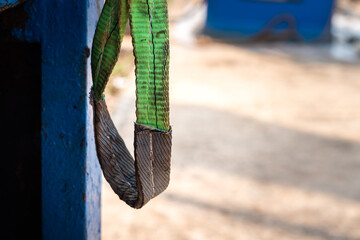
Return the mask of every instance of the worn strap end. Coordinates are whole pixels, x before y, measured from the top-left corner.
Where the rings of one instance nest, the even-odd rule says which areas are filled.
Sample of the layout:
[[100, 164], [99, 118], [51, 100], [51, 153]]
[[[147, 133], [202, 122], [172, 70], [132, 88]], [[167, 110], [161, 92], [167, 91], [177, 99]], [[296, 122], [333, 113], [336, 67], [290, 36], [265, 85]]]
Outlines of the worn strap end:
[[135, 207], [140, 208], [153, 198], [157, 196], [167, 188], [170, 178], [170, 166], [172, 139], [172, 128], [168, 132], [151, 128], [147, 126], [135, 123], [135, 139], [134, 143], [135, 151], [135, 168], [137, 173], [136, 176], [137, 177], [136, 181], [139, 194], [137, 203]]

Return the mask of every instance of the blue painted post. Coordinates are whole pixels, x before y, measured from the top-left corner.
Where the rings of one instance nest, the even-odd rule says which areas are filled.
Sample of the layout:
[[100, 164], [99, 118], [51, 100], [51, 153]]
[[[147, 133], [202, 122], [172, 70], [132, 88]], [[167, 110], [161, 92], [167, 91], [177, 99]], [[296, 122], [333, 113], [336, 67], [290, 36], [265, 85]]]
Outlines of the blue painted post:
[[[88, 239], [100, 239], [100, 190], [101, 172], [97, 161], [93, 133], [93, 122], [92, 108], [89, 104], [89, 93], [92, 83], [90, 71], [90, 61], [89, 54], [96, 23], [104, 0], [70, 0], [66, 1], [52, 0], [28, 0], [12, 9], [23, 7], [27, 15], [25, 24], [20, 28], [14, 27], [11, 31], [16, 41], [31, 42], [38, 42], [41, 46], [41, 162], [42, 236], [43, 240]], [[0, 0], [1, 5], [8, 1]]]
[[81, 0], [64, 1], [52, 0], [42, 0], [44, 10], [44, 32], [42, 42], [43, 57], [42, 74], [42, 172], [43, 179], [42, 184], [43, 201], [42, 214], [44, 240], [65, 239], [100, 239], [100, 171], [98, 167], [94, 145], [92, 122], [92, 114], [88, 96], [90, 90], [91, 80], [89, 73], [89, 49], [94, 28], [94, 24], [97, 19], [98, 14], [95, 1]]

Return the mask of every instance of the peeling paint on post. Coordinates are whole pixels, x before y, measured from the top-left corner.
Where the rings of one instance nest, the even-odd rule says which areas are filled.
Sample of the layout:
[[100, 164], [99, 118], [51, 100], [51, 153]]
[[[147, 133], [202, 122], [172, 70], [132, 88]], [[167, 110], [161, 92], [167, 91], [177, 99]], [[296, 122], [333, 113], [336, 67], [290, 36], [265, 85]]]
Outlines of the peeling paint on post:
[[0, 12], [4, 11], [5, 10], [16, 6], [21, 3], [25, 1], [26, 0], [0, 0]]
[[[20, 41], [27, 42], [39, 42], [41, 46], [41, 138], [42, 218], [42, 240], [85, 239], [100, 239], [100, 190], [101, 172], [96, 156], [93, 134], [93, 115], [88, 96], [91, 84], [89, 49], [92, 43], [92, 38], [97, 20], [99, 15], [98, 6], [102, 6], [103, 0], [71, 0], [67, 1], [51, 0], [27, 0], [23, 6], [29, 17], [24, 27], [12, 29], [12, 35]], [[1, 5], [4, 0], [0, 0]]]

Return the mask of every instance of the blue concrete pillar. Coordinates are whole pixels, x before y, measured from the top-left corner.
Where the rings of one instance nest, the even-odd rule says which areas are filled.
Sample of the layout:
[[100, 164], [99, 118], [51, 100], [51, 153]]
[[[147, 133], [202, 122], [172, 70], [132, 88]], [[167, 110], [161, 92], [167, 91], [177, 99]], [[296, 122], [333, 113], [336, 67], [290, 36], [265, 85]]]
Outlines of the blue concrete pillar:
[[[0, 13], [0, 18], [4, 15], [3, 23], [5, 27], [1, 28], [0, 21], [0, 39], [6, 35], [10, 42], [35, 44], [38, 48], [39, 58], [32, 61], [40, 61], [41, 101], [40, 111], [41, 117], [39, 141], [41, 145], [41, 162], [40, 166], [41, 192], [41, 234], [43, 240], [86, 239], [100, 239], [100, 188], [101, 172], [96, 156], [92, 124], [93, 118], [92, 108], [89, 104], [89, 93], [92, 83], [90, 71], [90, 49], [97, 20], [104, 0], [29, 0]], [[21, 121], [25, 122], [33, 118], [40, 118], [34, 111], [34, 115], [29, 114]], [[22, 16], [20, 24], [6, 25], [14, 19], [18, 19]], [[0, 0], [0, 7], [8, 1]], [[14, 167], [14, 174], [18, 174], [18, 167]], [[20, 147], [14, 148], [15, 151], [21, 151]], [[17, 110], [22, 111], [20, 104]], [[26, 83], [32, 82], [31, 77]], [[11, 89], [14, 94], [18, 91]], [[30, 175], [35, 173], [28, 171]], [[9, 17], [4, 14], [13, 15]], [[5, 56], [0, 56], [4, 60]]]

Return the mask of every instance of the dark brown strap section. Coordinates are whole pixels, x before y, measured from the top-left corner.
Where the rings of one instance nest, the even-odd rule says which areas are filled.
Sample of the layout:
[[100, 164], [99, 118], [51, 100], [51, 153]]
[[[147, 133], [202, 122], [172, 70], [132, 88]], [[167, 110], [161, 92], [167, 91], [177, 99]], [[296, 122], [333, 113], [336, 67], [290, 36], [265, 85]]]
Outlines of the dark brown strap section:
[[116, 194], [131, 207], [136, 208], [140, 208], [153, 198], [166, 189], [169, 183], [170, 175], [170, 164], [172, 139], [171, 130], [167, 132], [149, 128], [143, 125], [135, 124], [135, 140], [134, 144], [135, 150], [135, 161], [126, 147], [124, 142], [118, 133], [108, 111], [105, 100], [99, 102], [93, 101], [94, 113], [94, 123], [97, 154], [104, 176]]

